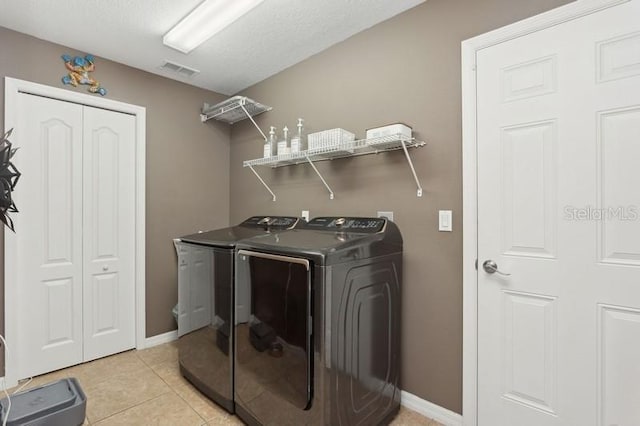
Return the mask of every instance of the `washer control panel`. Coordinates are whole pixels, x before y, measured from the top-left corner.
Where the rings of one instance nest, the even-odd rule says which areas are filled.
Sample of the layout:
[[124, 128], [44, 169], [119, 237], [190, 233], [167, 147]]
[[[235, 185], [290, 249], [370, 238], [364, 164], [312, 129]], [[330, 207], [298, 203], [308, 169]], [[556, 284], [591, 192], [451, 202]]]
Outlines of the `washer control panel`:
[[382, 231], [386, 223], [386, 219], [380, 218], [352, 217], [317, 217], [308, 222], [304, 227], [308, 229], [313, 229], [330, 231], [343, 232], [374, 233]]
[[288, 229], [293, 227], [298, 223], [299, 218], [295, 217], [271, 216], [254, 216], [242, 222], [241, 226], [254, 227], [264, 227], [284, 229]]

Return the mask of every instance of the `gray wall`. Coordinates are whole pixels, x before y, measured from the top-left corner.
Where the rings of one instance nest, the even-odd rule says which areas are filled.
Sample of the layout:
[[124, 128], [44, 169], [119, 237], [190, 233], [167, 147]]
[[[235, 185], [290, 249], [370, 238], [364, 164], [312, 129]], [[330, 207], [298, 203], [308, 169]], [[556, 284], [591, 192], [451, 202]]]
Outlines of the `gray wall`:
[[[146, 141], [146, 334], [150, 337], [177, 328], [170, 311], [177, 300], [177, 287], [176, 256], [171, 239], [198, 230], [227, 226], [229, 222], [229, 145], [230, 131], [228, 125], [214, 122], [200, 123], [199, 112], [203, 102], [215, 103], [225, 98], [221, 95], [98, 58], [95, 76], [108, 91], [108, 98], [147, 107]], [[66, 72], [60, 56], [65, 53], [72, 54], [85, 54], [0, 27], [0, 91], [4, 94], [4, 76], [12, 77], [62, 88], [61, 78]], [[4, 297], [4, 267], [0, 271], [0, 297]], [[0, 128], [4, 128], [4, 101], [0, 105]], [[0, 305], [0, 322], [4, 323], [4, 301]], [[4, 258], [4, 243], [0, 247], [0, 263]], [[0, 229], [0, 243], [4, 240], [4, 229]], [[87, 93], [85, 87], [71, 90]]]
[[[377, 210], [392, 210], [405, 240], [402, 352], [402, 388], [413, 394], [454, 411], [461, 413], [462, 372], [462, 268], [461, 77], [460, 44], [463, 40], [563, 4], [567, 0], [429, 0], [424, 4], [355, 36], [242, 92], [260, 102], [273, 106], [273, 110], [257, 118], [264, 131], [270, 126], [295, 128], [297, 117], [305, 117], [308, 131], [342, 127], [364, 138], [365, 128], [401, 121], [412, 126], [417, 137], [428, 142], [428, 146], [410, 151], [425, 190], [423, 197], [418, 199], [410, 171], [401, 152], [324, 162], [317, 165], [336, 193], [335, 200], [329, 200], [327, 192], [308, 165], [260, 170], [279, 198], [275, 203], [248, 169], [243, 169], [242, 160], [262, 157], [262, 140], [248, 121], [233, 125], [231, 140], [231, 221], [236, 222], [252, 214], [300, 214], [301, 209], [309, 209], [312, 215], [375, 215]], [[453, 209], [453, 233], [437, 231], [438, 209]]]

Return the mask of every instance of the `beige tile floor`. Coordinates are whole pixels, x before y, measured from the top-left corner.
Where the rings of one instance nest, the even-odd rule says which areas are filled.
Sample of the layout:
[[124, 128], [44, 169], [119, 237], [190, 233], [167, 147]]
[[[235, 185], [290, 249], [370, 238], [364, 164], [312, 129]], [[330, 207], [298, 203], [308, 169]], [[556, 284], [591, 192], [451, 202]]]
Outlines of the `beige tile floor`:
[[[108, 426], [125, 425], [165, 425], [169, 426], [238, 425], [243, 424], [237, 417], [229, 414], [201, 394], [179, 374], [177, 358], [177, 345], [173, 342], [140, 351], [134, 350], [115, 355], [34, 378], [25, 388], [26, 389], [66, 377], [77, 377], [87, 397], [87, 418], [84, 425]], [[403, 408], [391, 424], [397, 426], [441, 426], [438, 422], [426, 418], [413, 411]]]

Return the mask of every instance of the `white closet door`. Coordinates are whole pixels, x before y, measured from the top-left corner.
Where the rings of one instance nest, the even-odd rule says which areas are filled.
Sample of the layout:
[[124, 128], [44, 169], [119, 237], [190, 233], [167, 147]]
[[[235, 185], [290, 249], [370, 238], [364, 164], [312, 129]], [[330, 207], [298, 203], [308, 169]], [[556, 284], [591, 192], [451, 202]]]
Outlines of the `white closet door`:
[[84, 312], [84, 360], [87, 361], [132, 348], [135, 344], [135, 275], [134, 271], [135, 237], [135, 116], [84, 106], [84, 161], [83, 182], [84, 230], [83, 234], [84, 274], [83, 306]]
[[14, 196], [21, 212], [15, 215], [17, 238], [18, 301], [6, 301], [18, 304], [19, 339], [9, 343], [16, 346], [18, 357], [17, 370], [20, 378], [39, 374], [82, 362], [82, 165], [82, 106], [21, 93], [18, 97], [19, 120], [15, 132], [20, 134], [19, 154], [15, 158], [22, 175]]

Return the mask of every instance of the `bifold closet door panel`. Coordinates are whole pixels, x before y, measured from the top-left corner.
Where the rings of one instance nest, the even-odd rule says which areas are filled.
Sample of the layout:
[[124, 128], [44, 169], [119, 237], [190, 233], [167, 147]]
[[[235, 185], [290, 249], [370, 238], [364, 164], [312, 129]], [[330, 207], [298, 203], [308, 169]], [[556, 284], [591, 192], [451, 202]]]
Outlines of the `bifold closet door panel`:
[[6, 300], [18, 306], [18, 340], [9, 343], [16, 346], [18, 378], [33, 376], [79, 363], [83, 361], [82, 334], [82, 275], [83, 265], [82, 242], [83, 231], [82, 190], [82, 136], [82, 106], [26, 94], [19, 94], [17, 98], [19, 115], [14, 135], [19, 135], [19, 151], [15, 157], [16, 165], [22, 174], [16, 189], [15, 200], [20, 212], [14, 215], [17, 244], [17, 300]]
[[135, 178], [135, 116], [86, 106], [82, 109], [84, 113], [83, 162], [83, 218], [84, 286], [83, 290], [84, 328], [84, 360], [87, 361], [135, 347]]

